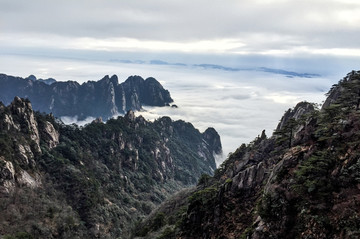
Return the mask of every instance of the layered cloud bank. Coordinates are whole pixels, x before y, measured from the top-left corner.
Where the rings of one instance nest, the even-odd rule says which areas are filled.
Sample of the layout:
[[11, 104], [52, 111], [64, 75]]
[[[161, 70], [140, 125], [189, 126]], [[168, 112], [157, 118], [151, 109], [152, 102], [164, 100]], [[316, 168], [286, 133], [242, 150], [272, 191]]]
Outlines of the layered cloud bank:
[[79, 0], [70, 2], [57, 0], [49, 1], [38, 0], [28, 1], [16, 1], [2, 0], [0, 4], [1, 35], [0, 40], [1, 45], [7, 48], [31, 48], [64, 49], [117, 51], [184, 52], [211, 53], [250, 55], [254, 54], [300, 56], [305, 54], [314, 55], [360, 56], [360, 48], [357, 40], [360, 36], [359, 26], [360, 20], [360, 3], [355, 0], [323, 0], [301, 1], [266, 0], [223, 1], [217, 0], [212, 1], [198, 0], [185, 2], [177, 0], [173, 1], [153, 0], [144, 2], [140, 0], [126, 1], [109, 0], [105, 1], [93, 0]]
[[[285, 74], [269, 71], [242, 70], [236, 71], [225, 70], [212, 67], [196, 67], [192, 65], [180, 64], [176, 65], [160, 64], [138, 64], [107, 61], [87, 61], [43, 58], [6, 56], [8, 57], [0, 57], [0, 62], [5, 73], [17, 75], [24, 77], [34, 74], [42, 78], [52, 77], [59, 81], [75, 80], [80, 83], [101, 78], [107, 74], [117, 74], [120, 81], [124, 80], [130, 75], [140, 75], [144, 77], [154, 76], [163, 86], [169, 90], [174, 101], [178, 108], [169, 107], [161, 108], [144, 106], [145, 111], [138, 113], [149, 119], [154, 119], [164, 115], [170, 116], [174, 119], [181, 119], [191, 122], [202, 131], [209, 127], [214, 127], [219, 133], [223, 141], [224, 156], [233, 151], [242, 143], [248, 143], [261, 133], [264, 128], [269, 136], [270, 135], [284, 112], [298, 102], [304, 100], [320, 103], [324, 100], [324, 92], [339, 80], [338, 76], [319, 76], [315, 75], [311, 78], [298, 76], [294, 74], [290, 76], [286, 72], [294, 72], [284, 70]], [[75, 123], [76, 119], [64, 118], [65, 123]]]

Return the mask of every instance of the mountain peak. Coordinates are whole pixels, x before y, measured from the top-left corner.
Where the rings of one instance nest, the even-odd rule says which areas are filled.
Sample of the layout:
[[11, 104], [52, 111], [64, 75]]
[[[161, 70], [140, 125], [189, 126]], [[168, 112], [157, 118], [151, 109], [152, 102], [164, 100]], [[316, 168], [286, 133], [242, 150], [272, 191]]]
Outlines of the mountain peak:
[[24, 97], [28, 98], [32, 103], [34, 109], [48, 113], [52, 112], [57, 117], [67, 116], [76, 117], [80, 120], [90, 117], [96, 118], [101, 117], [105, 120], [119, 113], [124, 114], [129, 110], [140, 110], [142, 105], [157, 106], [165, 106], [172, 102], [169, 91], [165, 90], [160, 83], [153, 79], [148, 80], [145, 82], [143, 78], [139, 76], [131, 76], [124, 82], [119, 84], [117, 75], [110, 76], [106, 75], [98, 82], [89, 81], [81, 85], [74, 81], [62, 82], [58, 82], [50, 78], [46, 80], [38, 79], [34, 76], [30, 76], [26, 79], [0, 74], [0, 99], [5, 105], [10, 104], [15, 96]]
[[118, 81], [118, 76], [114, 74], [115, 75], [111, 76], [110, 81], [115, 85], [113, 86], [117, 86], [119, 84]]
[[210, 147], [215, 154], [222, 154], [222, 147], [220, 139], [220, 135], [218, 133], [214, 128], [210, 127], [208, 128], [207, 128], [203, 134], [203, 137]]
[[[52, 116], [32, 111], [29, 100], [16, 97], [9, 106], [0, 105], [0, 205], [7, 205], [0, 208], [0, 226], [1, 236], [11, 238], [15, 231], [16, 238], [44, 238], [130, 238], [130, 233], [135, 222], [146, 215], [175, 191], [194, 185], [201, 175], [213, 173], [215, 162], [214, 153], [205, 145], [202, 134], [190, 124], [183, 121], [172, 121], [168, 116], [150, 123], [140, 116], [135, 118], [134, 112], [130, 111], [123, 117], [113, 118], [104, 123], [97, 120], [82, 127], [61, 124]], [[15, 215], [17, 219], [16, 223], [12, 223]]]
[[15, 96], [13, 101], [11, 103], [11, 108], [20, 114], [21, 113], [25, 112], [32, 111], [32, 106], [29, 100], [28, 99], [24, 99], [17, 96]]
[[33, 80], [31, 81], [36, 81], [37, 80], [36, 76], [32, 75], [30, 75], [25, 79]]
[[342, 80], [340, 80], [338, 84], [334, 84], [331, 88], [326, 95], [327, 95], [327, 98], [324, 103], [322, 107], [322, 109], [324, 109], [328, 107], [332, 104], [336, 102], [339, 98], [347, 92], [352, 91], [353, 91], [352, 93], [355, 97], [356, 99], [356, 95], [360, 95], [360, 93], [355, 91], [358, 90], [358, 87], [353, 87], [351, 86], [356, 86], [357, 84], [360, 80], [360, 71], [352, 71], [346, 75]]
[[290, 119], [297, 120], [298, 120], [304, 115], [312, 112], [315, 110], [314, 105], [313, 103], [308, 103], [310, 102], [302, 101], [304, 102], [300, 102], [292, 109], [288, 109], [283, 116], [280, 121], [276, 129], [277, 131], [282, 129]]
[[126, 118], [130, 120], [130, 121], [134, 121], [136, 118], [134, 111], [130, 110], [126, 113], [125, 118]]
[[[171, 202], [179, 199], [168, 208], [169, 202], [164, 203], [137, 228], [135, 235], [145, 238], [151, 238], [162, 232], [171, 238], [255, 238], [259, 239], [276, 238], [359, 238], [360, 186], [359, 174], [360, 164], [359, 154], [360, 144], [360, 118], [359, 114], [360, 94], [360, 72], [352, 72], [330, 91], [331, 103], [320, 110], [316, 109], [312, 103], [302, 102], [286, 112], [272, 137], [267, 138], [264, 133], [249, 144], [242, 144], [235, 152], [231, 154], [215, 172], [214, 177], [204, 176], [200, 178], [198, 186], [191, 191], [184, 192], [181, 196], [175, 195]], [[161, 215], [163, 224], [154, 224]]]

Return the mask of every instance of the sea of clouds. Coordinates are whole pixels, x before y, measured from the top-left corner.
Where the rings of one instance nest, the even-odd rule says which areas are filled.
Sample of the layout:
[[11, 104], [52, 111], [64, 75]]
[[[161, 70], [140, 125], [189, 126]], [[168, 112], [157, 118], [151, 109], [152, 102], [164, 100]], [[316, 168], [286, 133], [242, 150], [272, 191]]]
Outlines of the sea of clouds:
[[[248, 70], [234, 71], [226, 71], [219, 69], [210, 69], [198, 67], [191, 65], [168, 65], [134, 64], [109, 61], [89, 61], [73, 59], [59, 59], [35, 57], [13, 56], [0, 56], [1, 73], [24, 77], [33, 74], [40, 78], [54, 78], [59, 81], [73, 80], [82, 83], [90, 80], [95, 81], [100, 79], [106, 75], [118, 74], [119, 82], [125, 81], [129, 75], [139, 75], [145, 78], [154, 76], [165, 88], [169, 90], [174, 101], [178, 108], [168, 107], [154, 107], [144, 106], [144, 111], [136, 113], [150, 120], [169, 115], [174, 120], [180, 119], [190, 122], [202, 132], [208, 127], [213, 127], [217, 130], [221, 137], [224, 155], [217, 161], [218, 165], [231, 152], [235, 151], [242, 143], [249, 143], [265, 129], [267, 135], [271, 136], [279, 121], [286, 110], [305, 100], [310, 102], [321, 103], [325, 98], [324, 94], [328, 91], [331, 86], [339, 80], [338, 76], [331, 76], [310, 78], [294, 77], [266, 72]], [[62, 117], [63, 121], [68, 124], [75, 123], [84, 124], [88, 121], [78, 122], [76, 117]]]

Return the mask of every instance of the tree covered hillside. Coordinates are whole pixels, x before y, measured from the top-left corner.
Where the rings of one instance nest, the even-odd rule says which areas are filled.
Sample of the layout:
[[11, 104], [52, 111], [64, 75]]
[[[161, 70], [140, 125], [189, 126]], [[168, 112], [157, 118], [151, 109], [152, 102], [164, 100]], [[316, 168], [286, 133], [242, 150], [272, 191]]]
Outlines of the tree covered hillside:
[[216, 170], [213, 177], [203, 175], [195, 189], [183, 192], [166, 202], [141, 224], [134, 236], [144, 238], [289, 238], [360, 238], [360, 108], [360, 72], [353, 71], [337, 84], [333, 86], [322, 109], [318, 109], [312, 104], [303, 101], [285, 113], [272, 137], [268, 138], [264, 133], [248, 145], [243, 144]]
[[149, 214], [153, 208], [174, 192], [194, 184], [202, 173], [212, 174], [216, 168], [214, 155], [221, 153], [220, 137], [212, 127], [201, 133], [190, 124], [183, 121], [173, 121], [166, 116], [151, 123], [142, 117], [135, 117], [131, 110], [126, 116], [108, 120], [105, 124], [99, 120], [82, 127], [71, 125], [64, 125], [52, 116], [34, 112], [29, 101], [16, 97], [9, 106], [0, 105], [0, 235], [6, 238], [128, 238], [134, 224], [145, 215]]

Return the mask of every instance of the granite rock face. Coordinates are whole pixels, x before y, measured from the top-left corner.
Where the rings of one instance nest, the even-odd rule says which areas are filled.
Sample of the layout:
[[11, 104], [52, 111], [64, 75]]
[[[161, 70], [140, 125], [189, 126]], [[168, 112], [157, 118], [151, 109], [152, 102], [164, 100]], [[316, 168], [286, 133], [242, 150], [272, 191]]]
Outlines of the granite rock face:
[[[128, 111], [125, 115], [110, 119], [105, 123], [98, 119], [83, 127], [63, 124], [52, 115], [34, 112], [29, 100], [17, 97], [7, 106], [0, 104], [0, 237], [14, 235], [18, 233], [26, 233], [33, 238], [129, 238], [133, 225], [141, 218], [148, 214], [167, 197], [176, 191], [195, 184], [202, 174], [212, 175], [216, 167], [215, 160], [216, 154], [222, 151], [220, 137], [212, 127], [201, 134], [192, 124], [180, 120], [174, 121], [167, 117], [163, 117], [151, 122], [141, 116], [136, 117], [133, 111]], [[116, 84], [116, 77], [104, 80], [110, 82]], [[113, 97], [110, 93], [108, 101]], [[71, 88], [75, 85], [67, 85]]]
[[124, 114], [129, 110], [140, 110], [143, 105], [156, 106], [166, 106], [173, 101], [170, 95], [169, 91], [165, 90], [157, 80], [151, 77], [145, 80], [139, 76], [131, 76], [124, 82], [119, 84], [117, 75], [110, 77], [107, 75], [99, 81], [89, 81], [80, 85], [79, 83], [72, 81], [62, 82], [58, 82], [52, 79], [45, 80], [38, 80], [34, 75], [24, 79], [23, 78], [10, 76], [4, 74], [0, 74], [0, 99], [5, 105], [10, 104], [15, 96], [29, 99], [32, 103], [34, 110], [47, 113], [51, 113], [57, 117], [65, 116], [76, 117], [80, 120], [90, 117], [107, 119], [117, 114]]
[[[173, 207], [169, 207], [170, 202], [166, 202], [139, 226], [134, 234], [139, 238], [154, 238], [166, 235], [170, 238], [243, 238], [256, 239], [279, 238], [360, 238], [360, 160], [359, 156], [360, 144], [360, 108], [360, 72], [353, 71], [330, 90], [324, 106], [321, 110], [314, 108], [314, 104], [301, 102], [293, 108], [286, 111], [273, 135], [269, 138], [263, 133], [248, 144], [243, 144], [231, 154], [215, 172], [213, 177], [203, 176], [199, 181], [197, 187], [171, 199]], [[159, 225], [159, 217], [163, 223]], [[182, 202], [177, 204], [174, 200]]]
[[277, 131], [282, 129], [290, 119], [299, 120], [301, 117], [314, 111], [315, 109], [313, 104], [306, 102], [300, 102], [292, 109], [288, 109], [283, 116], [280, 121], [276, 129]]
[[203, 133], [203, 137], [208, 144], [209, 148], [210, 146], [216, 154], [222, 154], [222, 147], [220, 137], [216, 130], [215, 129], [210, 127]]

